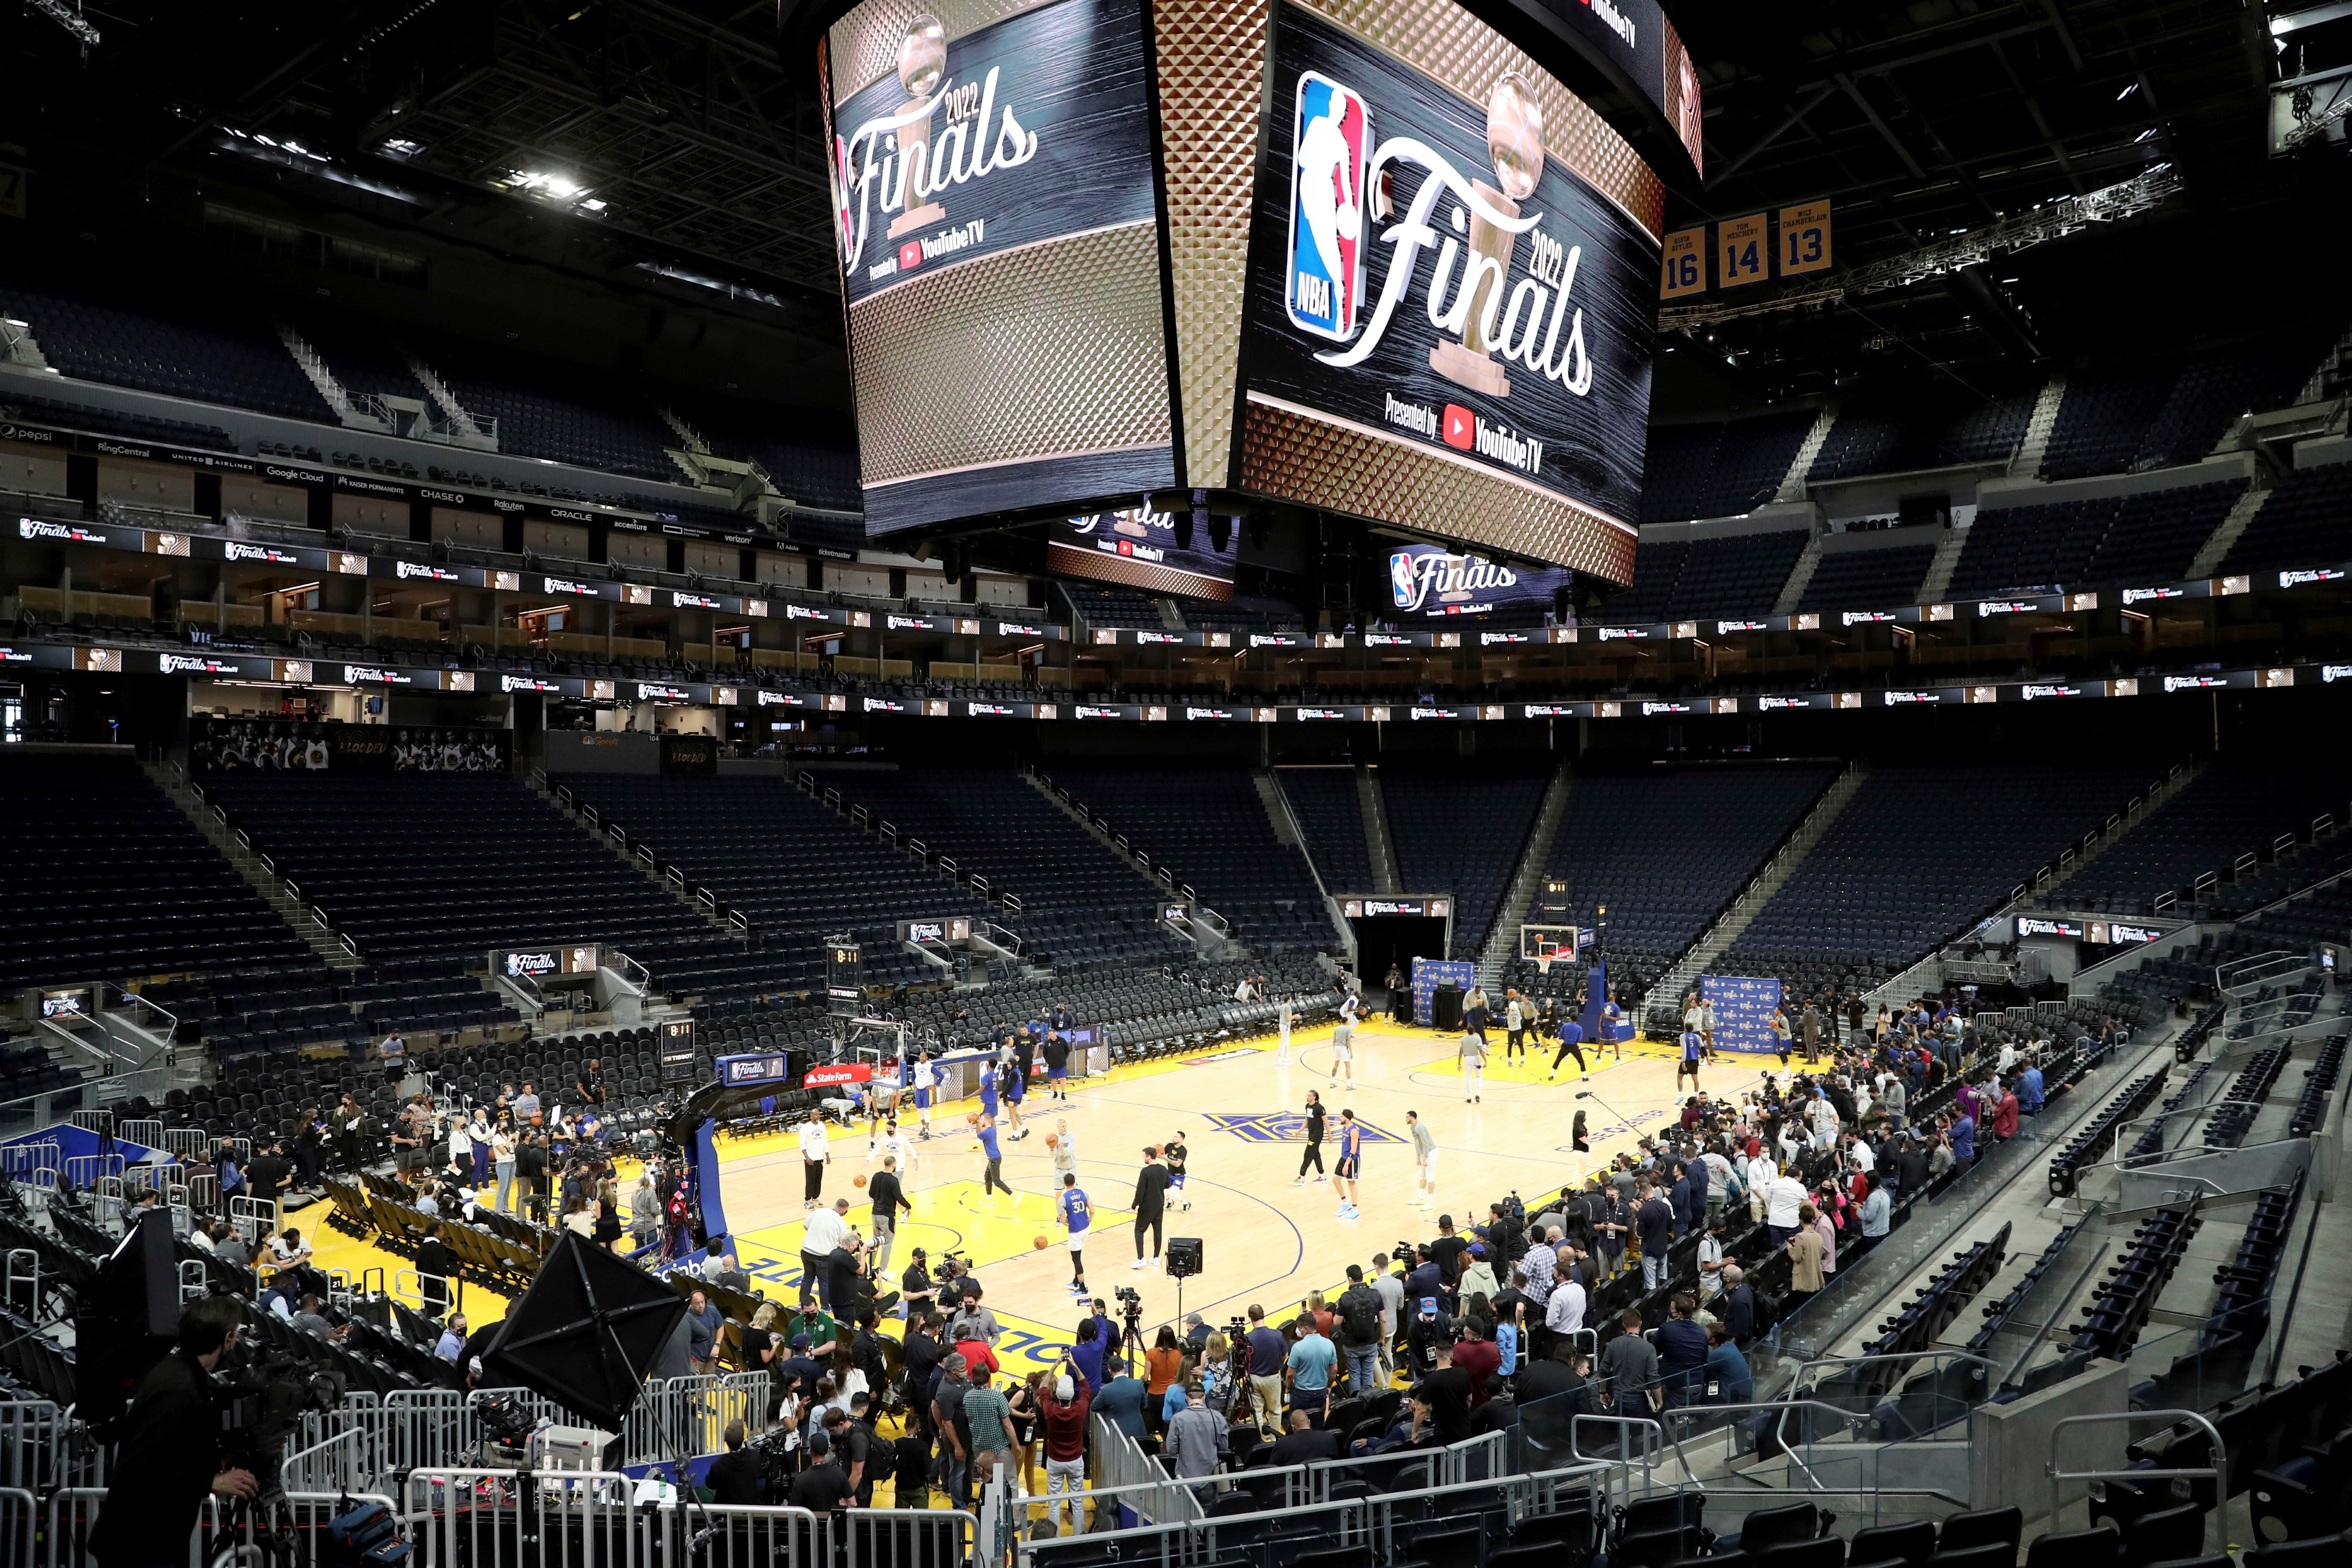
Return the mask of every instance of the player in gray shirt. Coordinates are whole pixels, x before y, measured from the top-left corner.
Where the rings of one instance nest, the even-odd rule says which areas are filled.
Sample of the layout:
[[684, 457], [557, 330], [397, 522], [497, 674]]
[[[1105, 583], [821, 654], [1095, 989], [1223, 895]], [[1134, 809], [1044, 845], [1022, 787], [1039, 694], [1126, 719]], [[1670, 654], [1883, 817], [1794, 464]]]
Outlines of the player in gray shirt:
[[1434, 1185], [1434, 1163], [1437, 1148], [1433, 1135], [1414, 1110], [1408, 1110], [1406, 1118], [1411, 1133], [1418, 1166], [1418, 1189], [1416, 1196], [1410, 1201], [1411, 1206], [1433, 1207]]

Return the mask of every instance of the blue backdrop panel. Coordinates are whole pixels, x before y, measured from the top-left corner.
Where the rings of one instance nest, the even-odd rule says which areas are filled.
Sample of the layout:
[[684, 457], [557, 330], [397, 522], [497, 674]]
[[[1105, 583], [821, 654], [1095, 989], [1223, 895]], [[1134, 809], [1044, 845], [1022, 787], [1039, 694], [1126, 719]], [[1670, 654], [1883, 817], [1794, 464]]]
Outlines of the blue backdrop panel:
[[1412, 961], [1412, 986], [1415, 1019], [1425, 1024], [1431, 1019], [1434, 990], [1450, 984], [1460, 986], [1466, 994], [1475, 982], [1475, 965], [1474, 962], [1416, 957]]
[[[1595, 963], [1588, 972], [1585, 1005], [1577, 1021], [1586, 1042], [1605, 1043], [1602, 1034], [1602, 1010], [1608, 998], [1607, 966], [1605, 961]], [[1629, 1016], [1621, 1025], [1630, 1038], [1633, 1031], [1634, 1020]]]
[[1782, 986], [1779, 979], [1707, 975], [1701, 977], [1701, 994], [1716, 1014], [1712, 1037], [1714, 1048], [1758, 1052], [1774, 1052], [1777, 1048], [1769, 1026], [1771, 1016], [1781, 1001]]

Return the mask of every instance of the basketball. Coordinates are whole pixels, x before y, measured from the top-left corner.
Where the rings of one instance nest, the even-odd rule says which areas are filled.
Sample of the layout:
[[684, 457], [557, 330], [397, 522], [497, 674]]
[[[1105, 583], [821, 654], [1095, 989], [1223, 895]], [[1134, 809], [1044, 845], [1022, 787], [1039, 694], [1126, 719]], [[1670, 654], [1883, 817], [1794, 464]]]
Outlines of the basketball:
[[1033, 1239], [1033, 1247], [1041, 1250], [1047, 1248], [1050, 1245], [1048, 1237], [1043, 1235], [1037, 1235]]
[[867, 1184], [867, 1177], [863, 1173], [855, 1176], [853, 1180], [853, 1185], [859, 1188], [865, 1188]]
[[971, 1112], [967, 1114], [966, 1120], [968, 1125], [975, 1127], [979, 1126], [982, 1119], [978, 1112]]
[[1059, 1141], [1057, 1133], [1047, 1133], [1045, 1140], [1046, 1146], [1050, 1149], [1058, 1147]]

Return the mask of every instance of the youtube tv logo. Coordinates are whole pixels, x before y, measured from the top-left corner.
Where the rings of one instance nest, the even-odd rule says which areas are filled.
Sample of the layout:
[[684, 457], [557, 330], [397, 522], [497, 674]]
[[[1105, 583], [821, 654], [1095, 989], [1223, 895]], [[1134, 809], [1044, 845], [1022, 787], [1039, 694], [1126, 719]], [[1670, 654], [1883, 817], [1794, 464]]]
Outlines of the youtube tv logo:
[[1445, 444], [1458, 449], [1467, 451], [1473, 449], [1476, 438], [1477, 422], [1472, 412], [1458, 405], [1447, 404], [1443, 410], [1441, 437]]
[[899, 247], [898, 254], [898, 267], [901, 271], [911, 270], [919, 266], [923, 259], [922, 247], [919, 240], [909, 240]]

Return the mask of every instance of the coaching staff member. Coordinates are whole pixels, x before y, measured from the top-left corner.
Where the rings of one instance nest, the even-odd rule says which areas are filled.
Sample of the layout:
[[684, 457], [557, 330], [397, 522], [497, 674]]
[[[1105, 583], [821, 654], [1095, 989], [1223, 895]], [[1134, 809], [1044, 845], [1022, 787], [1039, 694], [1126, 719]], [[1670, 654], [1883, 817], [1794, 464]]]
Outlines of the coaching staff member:
[[257, 1488], [251, 1472], [221, 1466], [218, 1420], [207, 1382], [243, 1312], [239, 1301], [230, 1297], [208, 1297], [183, 1309], [176, 1346], [148, 1370], [126, 1415], [114, 1475], [89, 1545], [101, 1568], [155, 1568], [184, 1561], [203, 1501], [208, 1493], [229, 1499], [252, 1499]]

